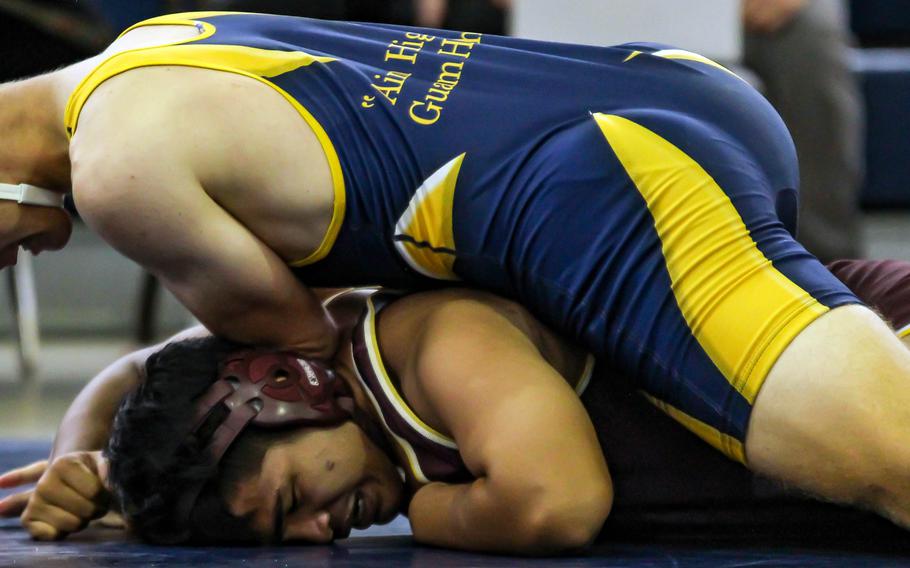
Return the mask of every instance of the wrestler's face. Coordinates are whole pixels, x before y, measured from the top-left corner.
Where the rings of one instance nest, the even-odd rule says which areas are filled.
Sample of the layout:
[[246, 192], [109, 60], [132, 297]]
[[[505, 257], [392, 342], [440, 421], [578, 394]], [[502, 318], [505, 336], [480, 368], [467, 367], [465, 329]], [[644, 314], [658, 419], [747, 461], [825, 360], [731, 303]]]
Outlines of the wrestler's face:
[[21, 205], [13, 201], [0, 201], [0, 269], [16, 264], [19, 247], [26, 249], [37, 255], [42, 251], [60, 249], [68, 242], [72, 229], [72, 222], [67, 212], [60, 208], [29, 205]]
[[348, 536], [351, 529], [389, 522], [398, 513], [402, 496], [402, 482], [396, 468], [385, 454], [350, 420], [339, 426], [330, 428], [305, 428], [287, 441], [275, 445], [267, 450], [259, 470], [228, 491], [226, 498], [228, 509], [233, 516], [249, 518], [249, 526], [259, 541], [269, 543], [296, 541], [323, 543]]

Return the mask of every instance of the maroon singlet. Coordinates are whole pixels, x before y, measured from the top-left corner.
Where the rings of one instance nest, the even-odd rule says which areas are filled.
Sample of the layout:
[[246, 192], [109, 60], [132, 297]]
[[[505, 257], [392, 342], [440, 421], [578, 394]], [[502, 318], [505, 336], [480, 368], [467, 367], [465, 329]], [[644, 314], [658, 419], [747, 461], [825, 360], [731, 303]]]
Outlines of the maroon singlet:
[[828, 265], [828, 269], [865, 303], [879, 312], [884, 318], [890, 322], [901, 338], [910, 334], [910, 262], [895, 260], [838, 260]]

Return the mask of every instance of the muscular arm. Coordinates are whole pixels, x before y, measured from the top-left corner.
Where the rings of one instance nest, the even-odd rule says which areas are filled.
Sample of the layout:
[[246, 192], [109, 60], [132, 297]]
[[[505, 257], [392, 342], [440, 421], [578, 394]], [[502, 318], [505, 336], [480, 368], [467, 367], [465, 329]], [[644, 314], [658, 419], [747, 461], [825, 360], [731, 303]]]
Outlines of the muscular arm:
[[[337, 340], [335, 327], [315, 295], [297, 280], [285, 262], [257, 236], [205, 192], [200, 168], [220, 169], [205, 160], [229, 167], [230, 156], [213, 157], [217, 152], [229, 153], [233, 141], [212, 135], [205, 119], [193, 120], [204, 111], [203, 101], [187, 108], [186, 93], [176, 103], [161, 73], [143, 75], [144, 83], [117, 77], [100, 86], [85, 106], [71, 147], [74, 198], [83, 217], [107, 242], [157, 276], [210, 331], [236, 341], [289, 348], [315, 358], [328, 359], [334, 352]], [[261, 188], [249, 187], [250, 195]]]
[[207, 335], [208, 331], [200, 325], [177, 334], [164, 343], [136, 351], [122, 357], [107, 367], [98, 374], [82, 389], [68, 409], [62, 420], [55, 437], [50, 459], [75, 451], [100, 450], [107, 443], [115, 414], [123, 397], [137, 387], [142, 379], [144, 366], [148, 357], [167, 343]]
[[[81, 391], [68, 410], [59, 428], [50, 458], [0, 474], [0, 488], [14, 488], [36, 483], [35, 488], [14, 493], [0, 500], [0, 517], [20, 516], [23, 525], [33, 538], [40, 540], [55, 540], [80, 530], [109, 511], [110, 495], [105, 485], [107, 466], [99, 450], [107, 443], [115, 413], [123, 396], [138, 386], [142, 379], [144, 363], [149, 355], [161, 346], [139, 350], [121, 358], [102, 371]], [[197, 327], [177, 335], [170, 342], [206, 334], [205, 328]], [[116, 513], [105, 517], [107, 524], [122, 527], [122, 520]]]
[[476, 300], [450, 302], [429, 317], [411, 364], [419, 381], [418, 390], [457, 441], [463, 460], [478, 480], [461, 486], [433, 483], [417, 491], [408, 510], [416, 541], [446, 547], [484, 551], [529, 554], [551, 553], [582, 547], [596, 536], [611, 507], [612, 493], [610, 477], [592, 425], [578, 397], [561, 376], [543, 358], [534, 344], [504, 315]]
[[[170, 343], [211, 335], [204, 326], [195, 326], [176, 334], [160, 344], [135, 351], [120, 358], [101, 371], [81, 390], [67, 410], [56, 433], [50, 459], [74, 451], [98, 450], [104, 447], [109, 438], [114, 417], [123, 397], [138, 386], [143, 377], [145, 364], [148, 357]], [[315, 288], [314, 292], [320, 299], [328, 299], [344, 289]]]

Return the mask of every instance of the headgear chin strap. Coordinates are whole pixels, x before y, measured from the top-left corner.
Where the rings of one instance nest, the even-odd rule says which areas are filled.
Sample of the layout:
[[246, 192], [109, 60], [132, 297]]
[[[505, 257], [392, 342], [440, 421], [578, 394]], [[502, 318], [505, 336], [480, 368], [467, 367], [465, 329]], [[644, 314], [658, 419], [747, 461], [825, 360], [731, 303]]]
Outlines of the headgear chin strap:
[[[189, 435], [196, 434], [216, 408], [222, 405], [230, 412], [213, 433], [205, 449], [211, 464], [217, 464], [235, 439], [250, 424], [266, 428], [281, 428], [293, 426], [327, 426], [341, 423], [353, 417], [355, 411], [353, 399], [344, 382], [337, 379], [333, 371], [320, 363], [299, 358], [293, 353], [262, 350], [243, 350], [228, 355], [222, 363], [218, 378], [196, 402], [196, 411]], [[177, 504], [176, 519], [179, 527], [185, 527], [205, 483], [186, 492]]]
[[10, 200], [15, 201], [20, 204], [24, 204], [41, 206], [62, 208], [64, 205], [64, 195], [60, 193], [24, 183], [20, 184], [10, 184], [0, 183], [0, 200]]

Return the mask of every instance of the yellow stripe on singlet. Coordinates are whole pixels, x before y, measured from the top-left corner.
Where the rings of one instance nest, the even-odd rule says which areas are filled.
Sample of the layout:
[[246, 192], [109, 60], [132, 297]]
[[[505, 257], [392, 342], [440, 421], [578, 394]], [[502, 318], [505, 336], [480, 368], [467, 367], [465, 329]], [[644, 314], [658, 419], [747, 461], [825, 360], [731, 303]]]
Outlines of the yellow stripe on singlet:
[[459, 280], [453, 269], [455, 258], [455, 246], [453, 222], [453, 211], [454, 195], [459, 173], [466, 154], [462, 153], [447, 163], [428, 178], [416, 191], [395, 227], [395, 246], [400, 256], [416, 271], [428, 277], [443, 280]]
[[[704, 56], [694, 52], [680, 49], [666, 49], [648, 53], [650, 55], [671, 60], [684, 60], [698, 62], [722, 70], [739, 79], [745, 81], [738, 75], [729, 69], [718, 63]], [[643, 54], [641, 51], [635, 50], [628, 55], [623, 61], [624, 64]]]
[[[772, 366], [792, 340], [808, 325], [829, 310], [775, 268], [757, 247], [740, 215], [725, 192], [697, 162], [671, 143], [650, 130], [628, 119], [615, 115], [595, 114], [594, 118], [629, 176], [644, 199], [652, 215], [677, 303], [693, 335], [727, 381], [752, 405]], [[694, 429], [698, 434], [733, 458], [743, 461], [744, 454], [740, 441], [729, 437], [720, 437]]]
[[742, 78], [722, 65], [700, 54], [685, 50], [679, 49], [666, 49], [653, 52], [651, 55], [672, 60], [685, 60], [697, 62], [722, 70], [739, 79], [743, 80]]
[[211, 23], [191, 19], [211, 16], [237, 14], [229, 12], [194, 12], [164, 16], [138, 23], [124, 32], [148, 25], [183, 25], [199, 27], [201, 32], [199, 36], [163, 45], [132, 49], [115, 54], [103, 62], [84, 78], [69, 97], [64, 119], [68, 136], [72, 137], [76, 131], [81, 110], [91, 95], [102, 83], [115, 76], [136, 68], [154, 66], [184, 66], [238, 74], [254, 79], [272, 88], [293, 106], [315, 134], [326, 156], [332, 176], [334, 197], [333, 214], [328, 228], [318, 248], [305, 258], [289, 263], [293, 266], [302, 266], [316, 262], [326, 256], [334, 243], [343, 222], [346, 202], [345, 183], [338, 154], [325, 129], [301, 103], [289, 93], [268, 79], [316, 63], [326, 64], [335, 61], [335, 58], [319, 56], [300, 51], [269, 50], [235, 45], [201, 44], [192, 43], [212, 36], [217, 30]]
[[673, 406], [642, 391], [640, 392], [655, 406], [717, 449], [723, 451], [730, 457], [742, 463], [746, 461], [745, 451], [743, 444], [733, 437], [722, 432], [692, 417]]
[[142, 27], [158, 25], [200, 25], [205, 26], [207, 33], [198, 37], [179, 42], [184, 43], [191, 41], [198, 41], [206, 38], [214, 34], [215, 28], [211, 23], [198, 21], [197, 19], [218, 16], [240, 14], [240, 12], [210, 11], [199, 11], [197, 12], [191, 12], [173, 13], [155, 17], [138, 22], [130, 26], [119, 35], [118, 39], [133, 30]]

